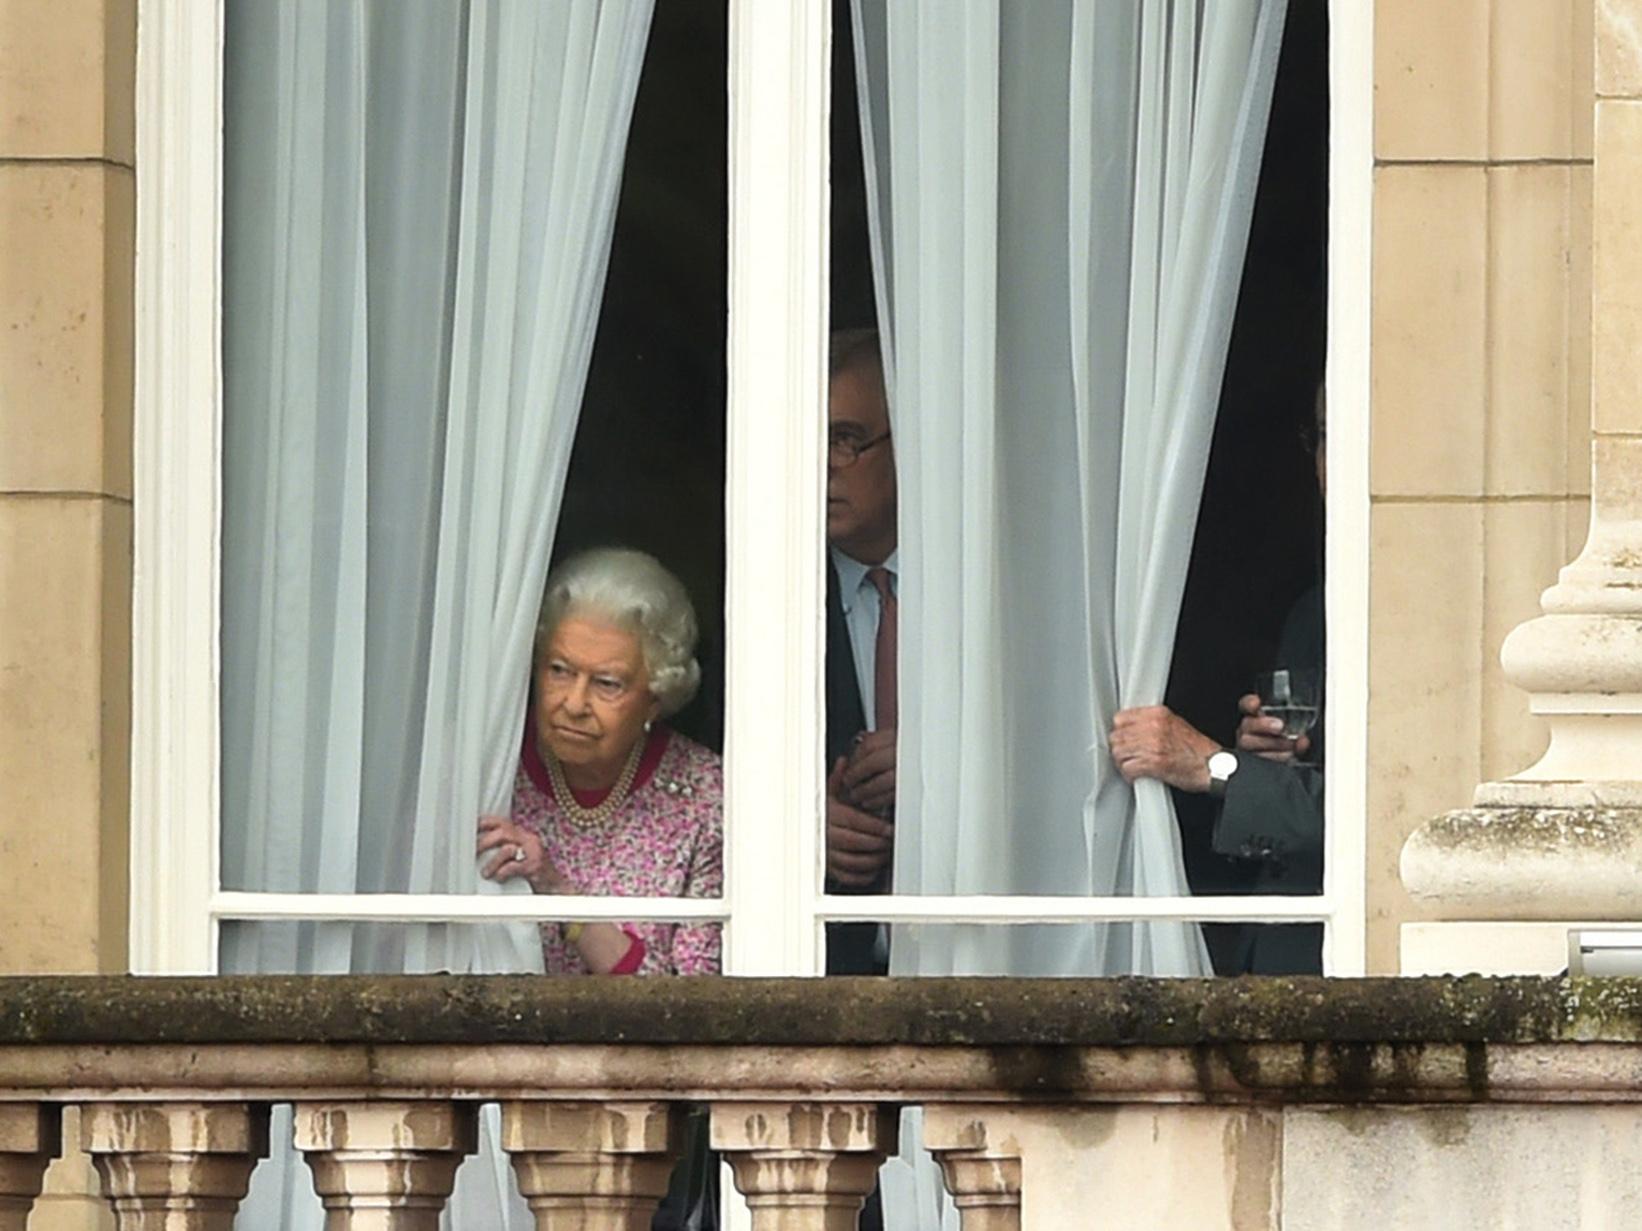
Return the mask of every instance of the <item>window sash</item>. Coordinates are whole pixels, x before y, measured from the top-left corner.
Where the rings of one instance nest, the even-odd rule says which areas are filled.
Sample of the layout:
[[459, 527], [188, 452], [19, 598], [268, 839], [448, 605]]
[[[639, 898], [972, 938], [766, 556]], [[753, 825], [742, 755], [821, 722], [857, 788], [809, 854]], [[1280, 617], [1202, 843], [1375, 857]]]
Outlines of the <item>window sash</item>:
[[1332, 434], [1326, 545], [1330, 748], [1324, 894], [1315, 897], [1147, 898], [830, 897], [822, 893], [824, 358], [827, 301], [830, 13], [828, 0], [730, 2], [730, 210], [726, 745], [726, 898], [714, 900], [247, 894], [219, 888], [218, 631], [220, 550], [221, 0], [141, 0], [138, 55], [138, 203], [131, 863], [131, 967], [138, 972], [213, 972], [217, 923], [226, 919], [727, 918], [726, 972], [740, 974], [819, 974], [824, 920], [1023, 923], [1123, 919], [1324, 921], [1326, 970], [1359, 974], [1365, 968], [1369, 505], [1368, 365], [1372, 167], [1372, 8], [1362, 0], [1332, 0], [1328, 386]]
[[1325, 610], [1328, 710], [1324, 717], [1329, 759], [1325, 782], [1324, 897], [1333, 904], [1325, 934], [1324, 971], [1337, 977], [1367, 973], [1367, 846], [1371, 527], [1370, 520], [1370, 384], [1374, 75], [1374, 0], [1329, 0], [1329, 124], [1326, 396], [1333, 444], [1326, 457], [1328, 495], [1325, 511]]
[[220, 566], [220, 350], [222, 91], [222, 11], [220, 0], [139, 0], [136, 102], [137, 151], [134, 386], [132, 678], [130, 864], [130, 965], [136, 973], [209, 973], [215, 970], [215, 937], [207, 922], [218, 860], [218, 629]]
[[[753, 917], [726, 898], [621, 897], [573, 895], [518, 897], [485, 895], [369, 893], [352, 894], [219, 891], [211, 898], [210, 913], [216, 920], [358, 920], [411, 923], [501, 921], [728, 921]], [[1108, 897], [1001, 895], [823, 895], [818, 898], [810, 920], [908, 923], [1013, 924], [1151, 920], [1285, 922], [1326, 919], [1333, 911], [1333, 902], [1322, 895], [1279, 895]]]

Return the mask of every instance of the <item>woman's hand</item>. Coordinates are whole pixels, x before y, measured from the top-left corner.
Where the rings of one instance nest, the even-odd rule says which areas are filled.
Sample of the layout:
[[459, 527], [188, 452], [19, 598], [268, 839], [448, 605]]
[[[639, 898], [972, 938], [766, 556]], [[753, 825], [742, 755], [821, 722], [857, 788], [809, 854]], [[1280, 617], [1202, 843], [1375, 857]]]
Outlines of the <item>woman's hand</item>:
[[523, 876], [533, 887], [546, 892], [558, 892], [554, 886], [562, 883], [563, 877], [547, 857], [540, 838], [534, 833], [505, 816], [484, 816], [479, 819], [477, 851], [480, 856], [495, 851], [495, 856], [483, 868], [481, 874], [488, 879], [504, 881]]

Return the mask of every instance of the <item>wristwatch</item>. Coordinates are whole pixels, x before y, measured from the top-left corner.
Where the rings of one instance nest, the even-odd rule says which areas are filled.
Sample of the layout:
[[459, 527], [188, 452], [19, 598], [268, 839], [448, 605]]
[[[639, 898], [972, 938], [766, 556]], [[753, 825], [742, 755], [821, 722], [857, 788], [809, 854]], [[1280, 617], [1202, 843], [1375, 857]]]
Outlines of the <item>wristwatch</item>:
[[1208, 757], [1207, 766], [1209, 777], [1209, 794], [1215, 798], [1221, 798], [1225, 795], [1228, 782], [1238, 769], [1238, 757], [1230, 751], [1222, 749]]

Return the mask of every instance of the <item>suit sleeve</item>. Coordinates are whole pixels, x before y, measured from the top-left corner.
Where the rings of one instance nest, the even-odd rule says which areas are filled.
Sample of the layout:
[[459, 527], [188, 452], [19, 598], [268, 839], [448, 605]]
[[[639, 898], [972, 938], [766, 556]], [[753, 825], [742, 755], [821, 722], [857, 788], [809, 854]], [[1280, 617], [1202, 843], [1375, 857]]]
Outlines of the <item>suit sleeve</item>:
[[1237, 771], [1229, 779], [1212, 835], [1212, 848], [1219, 854], [1285, 865], [1307, 865], [1321, 860], [1323, 843], [1323, 774], [1316, 766], [1276, 763], [1256, 755], [1240, 755]]

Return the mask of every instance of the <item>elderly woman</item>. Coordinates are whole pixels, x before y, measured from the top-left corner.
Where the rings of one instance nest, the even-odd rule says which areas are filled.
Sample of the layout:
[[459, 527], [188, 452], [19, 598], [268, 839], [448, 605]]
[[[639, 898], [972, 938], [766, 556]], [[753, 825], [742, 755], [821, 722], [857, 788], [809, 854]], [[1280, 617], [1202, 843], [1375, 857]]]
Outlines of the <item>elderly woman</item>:
[[[478, 851], [490, 855], [483, 874], [499, 881], [524, 875], [537, 893], [643, 896], [720, 897], [722, 890], [722, 778], [719, 757], [661, 723], [693, 697], [701, 674], [694, 656], [697, 620], [684, 586], [654, 558], [639, 551], [607, 548], [588, 551], [563, 563], [549, 576], [536, 636], [532, 693], [511, 817], [486, 816], [480, 820]], [[543, 925], [543, 957], [549, 974], [708, 974], [720, 970], [720, 925], [598, 922]]]

